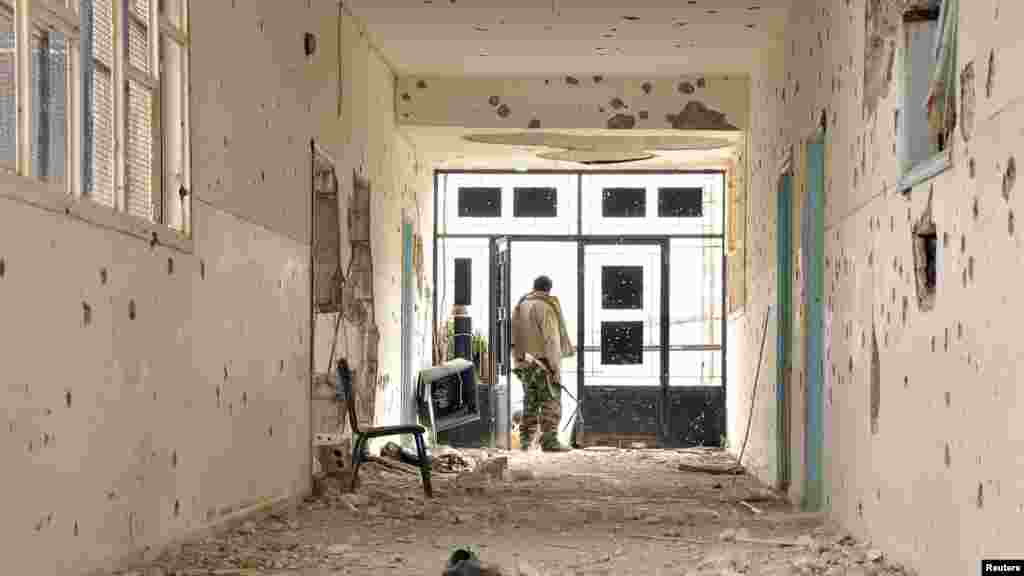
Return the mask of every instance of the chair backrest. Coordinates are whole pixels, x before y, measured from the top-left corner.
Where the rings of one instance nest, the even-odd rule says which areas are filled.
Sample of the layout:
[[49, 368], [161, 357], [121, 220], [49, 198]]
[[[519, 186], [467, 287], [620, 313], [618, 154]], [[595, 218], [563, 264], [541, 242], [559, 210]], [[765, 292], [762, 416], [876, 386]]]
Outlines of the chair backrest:
[[339, 360], [336, 370], [336, 399], [346, 403], [350, 427], [353, 433], [359, 433], [359, 428], [356, 410], [356, 398], [354, 393], [352, 372], [345, 358]]

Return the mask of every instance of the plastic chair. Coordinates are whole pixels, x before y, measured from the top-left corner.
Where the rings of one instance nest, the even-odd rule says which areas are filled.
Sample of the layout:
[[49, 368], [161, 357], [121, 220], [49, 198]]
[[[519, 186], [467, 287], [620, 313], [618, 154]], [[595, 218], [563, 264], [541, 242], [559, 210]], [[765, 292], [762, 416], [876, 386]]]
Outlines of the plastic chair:
[[352, 455], [353, 471], [350, 489], [354, 492], [356, 487], [359, 468], [364, 459], [364, 453], [367, 441], [372, 438], [391, 436], [413, 435], [415, 439], [419, 464], [424, 491], [428, 498], [432, 498], [432, 489], [430, 481], [430, 463], [427, 457], [423, 436], [426, 431], [424, 427], [417, 425], [407, 425], [372, 427], [361, 429], [357, 420], [356, 407], [356, 398], [353, 390], [352, 373], [346, 360], [341, 359], [336, 370], [337, 383], [336, 394], [338, 400], [346, 402], [349, 422], [353, 436], [353, 451]]

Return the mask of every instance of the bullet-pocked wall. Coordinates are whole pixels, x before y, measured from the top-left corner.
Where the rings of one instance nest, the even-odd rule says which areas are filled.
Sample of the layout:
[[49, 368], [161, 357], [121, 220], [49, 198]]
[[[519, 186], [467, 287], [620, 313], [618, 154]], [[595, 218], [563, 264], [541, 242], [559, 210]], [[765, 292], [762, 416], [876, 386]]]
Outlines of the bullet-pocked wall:
[[[340, 199], [341, 271], [357, 276], [361, 266], [372, 270], [372, 288], [360, 287], [355, 295], [372, 293], [372, 307], [355, 315], [345, 314], [339, 326], [333, 314], [321, 315], [316, 326], [315, 372], [326, 374], [334, 368], [328, 365], [333, 344], [335, 359], [346, 358], [353, 370], [361, 422], [392, 426], [401, 422], [401, 322], [403, 246], [403, 220], [412, 226], [411, 261], [413, 279], [412, 328], [412, 376], [432, 361], [430, 319], [433, 288], [429, 264], [432, 260], [433, 176], [430, 163], [397, 127], [395, 116], [395, 73], [368, 37], [364, 23], [343, 9], [340, 21], [342, 88], [339, 100], [334, 101], [341, 113], [340, 130], [333, 141]], [[348, 432], [344, 406], [327, 399], [334, 394], [330, 388], [314, 392], [314, 432]], [[357, 260], [348, 267], [354, 255], [352, 226], [365, 216], [357, 213], [363, 209], [354, 202], [360, 186], [369, 193], [370, 247], [372, 266]], [[337, 45], [322, 48], [337, 51]]]
[[[876, 0], [822, 0], [799, 4], [791, 13], [784, 44], [766, 58], [753, 80], [748, 299], [735, 346], [740, 409], [747, 414], [763, 314], [769, 304], [776, 308], [778, 267], [776, 185], [786, 152], [793, 148], [793, 311], [792, 494], [799, 499], [803, 479], [806, 376], [802, 371], [801, 291], [806, 270], [800, 270], [800, 212], [806, 193], [806, 142], [824, 116], [827, 122], [825, 174], [823, 468], [825, 508], [858, 536], [871, 539], [893, 558], [924, 573], [963, 574], [975, 572], [980, 559], [1020, 549], [1016, 529], [1024, 515], [1024, 463], [1016, 457], [1024, 430], [1016, 376], [1024, 353], [1015, 329], [1024, 302], [1014, 296], [1015, 282], [1024, 272], [1015, 215], [1021, 211], [1015, 158], [1022, 146], [1024, 86], [1003, 64], [1024, 57], [1024, 45], [1018, 41], [1024, 3], [1006, 1], [960, 2], [955, 96], [957, 125], [950, 139], [951, 167], [902, 194], [899, 188], [898, 141], [902, 113], [900, 94], [903, 2]], [[754, 417], [749, 463], [767, 480], [774, 480], [775, 334], [771, 328]], [[922, 223], [934, 223], [937, 278], [934, 296], [919, 298], [916, 269], [923, 266]]]
[[[310, 329], [311, 139], [316, 139], [337, 160], [343, 188], [351, 189], [353, 169], [373, 181], [376, 313], [382, 334], [382, 373], [398, 372], [397, 325], [391, 314], [399, 302], [396, 280], [401, 272], [400, 207], [412, 207], [419, 235], [429, 220], [429, 177], [416, 170], [415, 151], [395, 136], [391, 72], [367, 47], [352, 23], [345, 26], [339, 67], [339, 6], [332, 0], [302, 2], [193, 2], [191, 8], [192, 84], [193, 239], [181, 242], [159, 226], [143, 225], [85, 202], [56, 198], [28, 180], [6, 175], [0, 183], [0, 380], [0, 455], [4, 463], [3, 515], [0, 521], [6, 571], [24, 574], [82, 574], [128, 562], [236, 516], [305, 493], [310, 479]], [[316, 36], [315, 51], [307, 57], [305, 33]], [[339, 120], [339, 69], [344, 76]]]

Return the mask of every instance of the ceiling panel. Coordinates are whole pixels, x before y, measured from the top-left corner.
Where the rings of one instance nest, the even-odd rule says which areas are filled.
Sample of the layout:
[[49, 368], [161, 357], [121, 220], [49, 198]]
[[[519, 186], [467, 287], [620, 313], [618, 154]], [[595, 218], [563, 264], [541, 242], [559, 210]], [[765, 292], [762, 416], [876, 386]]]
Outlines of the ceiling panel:
[[370, 36], [400, 73], [466, 76], [504, 76], [580, 74], [634, 75], [638, 73], [672, 75], [700, 72], [739, 73], [751, 72], [760, 49], [775, 42], [792, 0], [636, 0], [629, 2], [606, 0], [376, 0], [346, 0], [350, 10], [366, 23]]

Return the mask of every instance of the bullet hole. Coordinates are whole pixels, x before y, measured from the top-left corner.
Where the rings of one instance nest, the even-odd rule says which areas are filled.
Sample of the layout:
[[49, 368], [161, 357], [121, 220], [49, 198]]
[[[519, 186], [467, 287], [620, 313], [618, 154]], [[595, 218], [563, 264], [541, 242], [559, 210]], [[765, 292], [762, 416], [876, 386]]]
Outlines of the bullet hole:
[[545, 79], [545, 85], [550, 85], [550, 79]]
[[994, 49], [989, 52], [990, 53], [988, 61], [988, 68], [986, 84], [986, 97], [990, 99], [993, 97], [995, 85], [996, 65], [996, 57]]
[[419, 89], [426, 89], [427, 85], [425, 81], [421, 79], [417, 81], [416, 86]]
[[966, 252], [966, 235], [962, 234], [961, 237], [961, 252], [962, 254]]
[[1008, 214], [1008, 232], [1011, 237], [1015, 235], [1015, 217], [1014, 213], [1011, 209]]
[[973, 180], [976, 176], [976, 162], [974, 158], [970, 158], [968, 162], [968, 167], [969, 177]]
[[488, 32], [489, 28], [485, 26], [481, 25], [474, 25], [472, 30], [479, 32]]
[[406, 92], [402, 92], [401, 97], [402, 101], [408, 102], [411, 101], [411, 95]]
[[65, 393], [65, 404], [67, 408], [70, 408], [72, 404], [72, 393], [69, 389]]
[[181, 508], [180, 501], [176, 499], [174, 504], [174, 508], [173, 511], [174, 517], [179, 517], [180, 515], [180, 510]]
[[905, 326], [908, 320], [909, 304], [909, 300], [907, 296], [903, 296], [902, 303], [902, 314], [901, 312], [902, 324]]
[[77, 537], [77, 535], [78, 537], [80, 532], [79, 525], [77, 521], [74, 522], [73, 531], [73, 535]]
[[152, 232], [151, 234], [150, 241], [150, 247], [151, 249], [155, 247], [159, 242], [158, 236], [156, 232]]
[[607, 129], [631, 129], [635, 127], [636, 119], [633, 115], [619, 113], [613, 116], [607, 122]]
[[936, 340], [935, 336], [931, 336], [930, 339], [930, 343], [932, 353], [936, 352]]
[[857, 508], [858, 516], [863, 519], [863, 502], [858, 501]]
[[268, 427], [268, 437], [273, 437], [273, 426], [271, 425], [269, 426]]
[[4, 277], [6, 273], [6, 263], [4, 259], [0, 258], [0, 278]]
[[566, 76], [565, 79], [565, 83], [569, 85], [577, 85], [580, 83], [578, 79], [572, 76]]
[[973, 132], [976, 103], [975, 84], [975, 77], [973, 60], [966, 65], [961, 73], [960, 83], [961, 85], [961, 114], [960, 123], [962, 135], [965, 142], [970, 141]]
[[242, 403], [243, 407], [247, 407], [248, 402], [247, 397], [247, 392], [243, 392], [242, 399]]
[[488, 100], [489, 103], [491, 107], [497, 107], [500, 103], [500, 97], [498, 96], [490, 96]]
[[958, 321], [957, 328], [957, 336], [958, 340], [962, 340], [963, 336], [963, 324], [959, 322]]
[[229, 370], [226, 364], [223, 368], [223, 381], [227, 381], [229, 377]]
[[951, 451], [949, 443], [947, 442], [944, 448], [944, 463], [946, 468], [949, 469], [951, 466]]
[[640, 18], [636, 16], [629, 15], [621, 17], [624, 20], [633, 22], [641, 20], [640, 19]]
[[621, 110], [627, 107], [624, 102], [621, 98], [615, 97], [609, 103], [612, 109], [617, 110]]
[[909, 389], [909, 378], [910, 377], [906, 376], [904, 378], [904, 385], [905, 389]]
[[643, 82], [641, 86], [642, 91], [646, 94], [648, 95], [652, 93], [653, 88], [652, 84], [649, 82]]
[[880, 371], [880, 354], [875, 325], [872, 325], [871, 344], [870, 403], [871, 430], [873, 434], [877, 434], [879, 425], [878, 421], [880, 412], [880, 388], [881, 384]]
[[974, 220], [977, 221], [980, 216], [980, 202], [977, 196], [973, 198], [972, 205], [972, 215]]
[[129, 301], [129, 316], [130, 320], [135, 320], [136, 318], [136, 305], [134, 300], [133, 299]]
[[315, 53], [317, 44], [317, 39], [315, 35], [308, 32], [304, 34], [304, 47], [305, 55], [308, 57], [312, 56]]
[[220, 408], [222, 404], [221, 397], [221, 389], [219, 385], [216, 389], [216, 404], [218, 408]]
[[506, 104], [502, 104], [497, 108], [496, 112], [499, 117], [503, 118], [507, 118], [511, 113], [510, 107]]
[[949, 350], [950, 337], [949, 328], [944, 329], [944, 349], [947, 353]]
[[983, 484], [979, 483], [978, 485], [976, 499], [976, 505], [979, 510], [984, 508], [984, 495]]
[[260, 183], [264, 183], [266, 179], [266, 177], [265, 170], [260, 170], [259, 175], [259, 179]]
[[264, 21], [260, 18], [257, 22], [257, 28], [260, 33], [263, 33], [265, 28]]
[[689, 95], [695, 93], [695, 88], [693, 84], [687, 81], [679, 83], [677, 87], [678, 91], [683, 94]]
[[973, 283], [974, 279], [975, 259], [973, 255], [968, 258], [968, 264], [967, 268], [968, 276], [969, 280]]
[[947, 408], [951, 407], [951, 392], [947, 391], [946, 391], [944, 397], [945, 395], [945, 404]]
[[172, 452], [171, 459], [171, 463], [172, 469], [176, 469], [178, 464], [178, 456], [176, 450]]
[[645, 110], [643, 110], [638, 112], [638, 115], [639, 119], [646, 120], [649, 118], [649, 112]]
[[533, 129], [539, 129], [541, 126], [541, 122], [539, 119], [533, 118], [535, 119], [531, 119], [528, 125], [528, 128]]
[[599, 84], [599, 83], [603, 82], [604, 77], [600, 75], [596, 75], [592, 77], [595, 84]]
[[1007, 163], [1003, 178], [1002, 189], [1003, 196], [1005, 200], [1009, 201], [1012, 192], [1015, 185], [1016, 173], [1016, 168], [1015, 157], [1010, 156]]
[[83, 326], [87, 326], [91, 325], [92, 316], [92, 312], [91, 307], [88, 303], [84, 302], [82, 303], [83, 321]]
[[205, 279], [206, 268], [205, 265], [205, 261], [201, 260], [200, 261], [200, 275], [201, 279]]
[[173, 275], [174, 271], [174, 259], [169, 257], [167, 260], [167, 267], [168, 275]]

